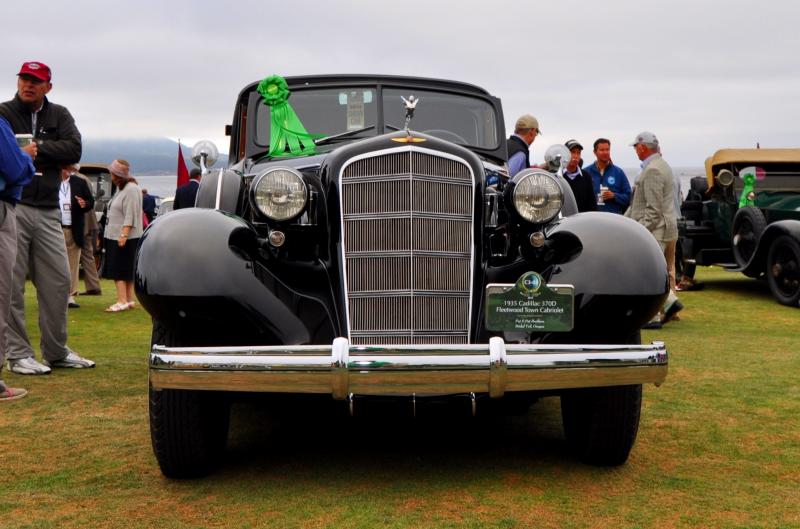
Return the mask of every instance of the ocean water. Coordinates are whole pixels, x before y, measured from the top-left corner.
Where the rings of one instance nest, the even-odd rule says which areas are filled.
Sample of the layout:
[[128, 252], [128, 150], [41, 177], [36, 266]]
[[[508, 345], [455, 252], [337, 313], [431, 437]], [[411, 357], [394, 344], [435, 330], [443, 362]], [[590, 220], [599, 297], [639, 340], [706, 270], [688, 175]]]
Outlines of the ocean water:
[[[177, 177], [173, 175], [159, 176], [137, 176], [136, 177], [141, 187], [147, 189], [150, 194], [164, 198], [169, 196], [173, 196], [176, 188]], [[689, 189], [689, 184], [692, 177], [705, 175], [703, 167], [674, 167], [673, 172], [681, 181], [682, 190], [684, 197]], [[640, 168], [623, 168], [632, 186], [641, 169]]]
[[[683, 196], [685, 197], [690, 188], [690, 182], [693, 177], [700, 176], [705, 177], [705, 169], [701, 167], [673, 167], [673, 174], [678, 177], [681, 183], [681, 191]], [[642, 170], [638, 168], [625, 168], [623, 169], [627, 176], [632, 188], [636, 179]]]
[[149, 194], [163, 198], [174, 196], [177, 183], [177, 178], [175, 175], [157, 176], [144, 176], [136, 175], [136, 178], [141, 188], [147, 189]]

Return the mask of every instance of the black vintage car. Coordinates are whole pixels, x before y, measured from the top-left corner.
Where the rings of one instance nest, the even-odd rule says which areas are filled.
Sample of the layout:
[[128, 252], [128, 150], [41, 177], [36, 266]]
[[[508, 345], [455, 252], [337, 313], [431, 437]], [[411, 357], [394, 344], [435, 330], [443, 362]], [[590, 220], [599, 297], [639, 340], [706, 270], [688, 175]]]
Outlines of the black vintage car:
[[[274, 86], [254, 82], [239, 94], [230, 128], [230, 167], [205, 173], [195, 206], [156, 219], [142, 237], [137, 256], [136, 289], [139, 300], [154, 319], [150, 359], [150, 416], [153, 447], [162, 471], [168, 477], [200, 476], [212, 470], [226, 447], [230, 399], [247, 392], [342, 401], [342, 409], [358, 415], [361, 401], [404, 400], [411, 414], [430, 399], [451, 399], [480, 414], [503, 402], [528, 404], [543, 396], [560, 395], [566, 438], [579, 458], [591, 464], [616, 465], [625, 462], [637, 435], [643, 384], [664, 382], [668, 355], [662, 342], [641, 346], [640, 329], [658, 310], [668, 293], [667, 265], [656, 241], [641, 225], [619, 215], [578, 212], [569, 187], [560, 175], [532, 168], [507, 178], [505, 128], [500, 100], [478, 87], [458, 82], [395, 76], [316, 76], [288, 78], [284, 87], [290, 107], [268, 106]], [[209, 151], [200, 147], [195, 159], [205, 166]]]

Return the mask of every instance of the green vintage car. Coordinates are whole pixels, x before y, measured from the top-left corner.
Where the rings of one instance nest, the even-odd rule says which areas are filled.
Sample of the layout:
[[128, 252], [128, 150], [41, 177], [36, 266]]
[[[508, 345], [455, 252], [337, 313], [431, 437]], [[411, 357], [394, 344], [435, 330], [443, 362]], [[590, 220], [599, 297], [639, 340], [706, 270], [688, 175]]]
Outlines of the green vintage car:
[[797, 307], [800, 301], [800, 149], [722, 149], [705, 161], [706, 176], [693, 179], [691, 188], [681, 208], [683, 218], [679, 225], [684, 263], [703, 265], [716, 265], [755, 278], [766, 279], [773, 295], [779, 303]]

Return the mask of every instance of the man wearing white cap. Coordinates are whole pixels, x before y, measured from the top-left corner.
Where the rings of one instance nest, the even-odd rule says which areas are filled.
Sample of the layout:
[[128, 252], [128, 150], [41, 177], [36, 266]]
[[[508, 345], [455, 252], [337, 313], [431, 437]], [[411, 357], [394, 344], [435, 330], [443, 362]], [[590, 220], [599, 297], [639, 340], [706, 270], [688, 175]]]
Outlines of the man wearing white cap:
[[674, 294], [675, 282], [675, 248], [678, 237], [677, 222], [673, 187], [674, 180], [671, 168], [661, 156], [659, 141], [652, 132], [645, 131], [637, 135], [632, 145], [638, 157], [642, 162], [642, 171], [635, 183], [631, 205], [624, 215], [637, 221], [650, 231], [659, 243], [665, 254], [670, 281], [670, 295], [664, 308], [663, 314], [659, 315], [658, 321], [651, 322], [651, 327], [658, 327], [684, 307]]
[[516, 121], [514, 134], [507, 141], [509, 176], [513, 177], [522, 169], [530, 167], [530, 155], [529, 148], [534, 141], [537, 135], [541, 134], [538, 121], [535, 117], [529, 114], [525, 114]]
[[[43, 63], [32, 61], [23, 64], [18, 74], [17, 93], [12, 100], [0, 104], [0, 115], [7, 119], [15, 134], [33, 135], [33, 142], [25, 148], [30, 149], [35, 143], [36, 149], [32, 155], [36, 172], [32, 180], [22, 190], [21, 198], [16, 207], [17, 235], [17, 252], [13, 276], [10, 317], [6, 335], [9, 370], [15, 373], [27, 375], [42, 375], [50, 373], [52, 368], [81, 368], [94, 367], [94, 362], [82, 358], [67, 346], [67, 306], [70, 289], [70, 275], [62, 223], [61, 211], [65, 206], [60, 203], [61, 166], [78, 162], [81, 156], [81, 136], [70, 113], [65, 107], [50, 102], [46, 96], [52, 88], [50, 68]], [[25, 306], [25, 289], [26, 275], [30, 277], [37, 294], [42, 362], [37, 362], [26, 327]]]

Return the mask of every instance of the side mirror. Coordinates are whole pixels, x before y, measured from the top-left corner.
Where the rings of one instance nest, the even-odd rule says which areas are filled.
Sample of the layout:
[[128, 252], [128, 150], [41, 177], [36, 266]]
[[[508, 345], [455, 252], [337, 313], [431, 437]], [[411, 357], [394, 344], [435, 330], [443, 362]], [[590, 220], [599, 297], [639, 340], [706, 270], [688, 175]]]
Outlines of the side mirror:
[[214, 143], [208, 140], [202, 140], [193, 145], [191, 158], [192, 162], [201, 169], [202, 173], [205, 174], [216, 162], [218, 160], [219, 154], [218, 150]]

